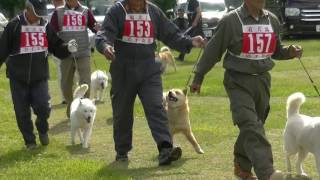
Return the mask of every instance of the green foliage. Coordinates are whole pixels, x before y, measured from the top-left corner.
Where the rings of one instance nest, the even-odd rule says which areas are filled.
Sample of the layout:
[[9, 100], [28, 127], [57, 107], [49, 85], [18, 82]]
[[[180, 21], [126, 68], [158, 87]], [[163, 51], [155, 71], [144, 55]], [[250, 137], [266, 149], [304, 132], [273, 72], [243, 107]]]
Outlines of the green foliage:
[[8, 11], [10, 17], [13, 17], [15, 12], [15, 9], [21, 9], [25, 6], [24, 5], [25, 0], [1, 0], [0, 3], [0, 7], [1, 7], [6, 10]]
[[155, 3], [158, 7], [162, 9], [162, 11], [164, 11], [165, 13], [166, 10], [174, 8], [176, 4], [176, 1], [174, 0], [151, 0], [151, 2]]

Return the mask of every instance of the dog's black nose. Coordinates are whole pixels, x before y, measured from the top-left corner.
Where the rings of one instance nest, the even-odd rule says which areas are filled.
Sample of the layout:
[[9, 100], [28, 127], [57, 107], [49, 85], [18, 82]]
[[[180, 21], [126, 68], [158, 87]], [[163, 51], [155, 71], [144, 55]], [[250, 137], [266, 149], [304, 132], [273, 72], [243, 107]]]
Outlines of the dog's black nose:
[[173, 94], [170, 90], [169, 92], [169, 96], [173, 96]]

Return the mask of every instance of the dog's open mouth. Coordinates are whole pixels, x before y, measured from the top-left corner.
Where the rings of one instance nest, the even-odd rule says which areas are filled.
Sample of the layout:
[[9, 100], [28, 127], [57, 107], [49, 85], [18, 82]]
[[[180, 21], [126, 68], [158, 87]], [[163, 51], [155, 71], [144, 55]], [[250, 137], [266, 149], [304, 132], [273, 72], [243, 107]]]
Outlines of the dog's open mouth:
[[87, 123], [90, 123], [91, 121], [91, 117], [90, 116], [86, 118]]
[[169, 92], [168, 98], [169, 96], [169, 101], [172, 101], [177, 102], [178, 100], [178, 98], [174, 96], [173, 95], [173, 94]]

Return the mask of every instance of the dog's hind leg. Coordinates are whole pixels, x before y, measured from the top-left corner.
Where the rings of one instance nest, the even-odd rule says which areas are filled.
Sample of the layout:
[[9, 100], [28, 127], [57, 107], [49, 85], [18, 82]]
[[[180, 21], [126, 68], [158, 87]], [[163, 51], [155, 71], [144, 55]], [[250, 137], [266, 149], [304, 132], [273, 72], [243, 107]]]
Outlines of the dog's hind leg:
[[182, 131], [185, 136], [186, 136], [187, 140], [191, 143], [195, 150], [198, 154], [203, 154], [204, 152], [196, 140], [191, 130], [186, 130]]
[[304, 171], [302, 165], [303, 160], [305, 159], [308, 153], [308, 152], [303, 149], [299, 149], [298, 153], [298, 157], [296, 163], [296, 168], [297, 174], [303, 176], [307, 176], [307, 175]]

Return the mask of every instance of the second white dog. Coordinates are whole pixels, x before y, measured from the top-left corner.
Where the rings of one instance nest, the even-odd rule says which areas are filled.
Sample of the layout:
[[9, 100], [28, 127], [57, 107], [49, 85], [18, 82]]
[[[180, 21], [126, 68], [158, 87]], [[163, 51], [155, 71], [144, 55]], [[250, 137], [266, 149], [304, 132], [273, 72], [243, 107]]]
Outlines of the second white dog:
[[108, 85], [108, 77], [105, 72], [104, 72], [100, 70], [95, 70], [91, 75], [91, 91], [94, 99], [100, 101], [102, 101], [103, 95]]
[[317, 170], [320, 176], [320, 142], [318, 138], [320, 137], [320, 117], [312, 117], [305, 115], [299, 113], [300, 106], [305, 102], [305, 97], [303, 93], [297, 92], [289, 96], [287, 100], [287, 120], [284, 132], [284, 149], [286, 154], [287, 168], [288, 172], [291, 173], [291, 168], [290, 157], [294, 155], [298, 154], [296, 165], [296, 173], [301, 176], [307, 176], [302, 167], [302, 162], [306, 157], [309, 152], [313, 153], [316, 161]]
[[70, 111], [71, 129], [71, 144], [74, 145], [75, 143], [75, 136], [77, 132], [78, 134], [83, 148], [88, 148], [88, 142], [91, 135], [93, 124], [95, 119], [96, 111], [96, 107], [92, 100], [91, 100], [87, 98], [83, 98], [88, 89], [88, 85], [87, 84], [83, 84], [79, 86], [78, 86], [74, 92], [74, 99], [72, 102]]

